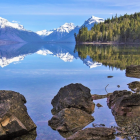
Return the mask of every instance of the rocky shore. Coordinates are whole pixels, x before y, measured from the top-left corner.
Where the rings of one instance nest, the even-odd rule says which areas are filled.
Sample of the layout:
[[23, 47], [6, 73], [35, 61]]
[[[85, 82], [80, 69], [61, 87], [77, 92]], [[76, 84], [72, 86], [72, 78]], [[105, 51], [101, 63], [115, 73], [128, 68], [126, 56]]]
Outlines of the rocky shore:
[[0, 140], [23, 140], [21, 139], [28, 140], [35, 140], [37, 134], [36, 133], [36, 126], [30, 117], [27, 112], [27, 109], [25, 105], [26, 101], [25, 97], [19, 93], [13, 91], [9, 91], [1, 90], [0, 93]]
[[93, 98], [90, 92], [90, 89], [86, 87], [81, 84], [71, 84], [69, 85], [64, 87], [60, 89], [57, 95], [53, 98], [52, 103], [53, 106], [52, 113], [54, 116], [48, 121], [48, 125], [53, 129], [58, 131], [62, 136], [68, 140], [85, 140], [89, 139], [100, 140], [110, 140], [115, 137], [114, 136], [114, 132], [115, 132], [113, 128], [99, 127], [90, 128], [82, 129], [90, 123], [94, 121], [94, 117], [92, 115], [93, 111], [94, 113], [95, 103], [93, 102]]

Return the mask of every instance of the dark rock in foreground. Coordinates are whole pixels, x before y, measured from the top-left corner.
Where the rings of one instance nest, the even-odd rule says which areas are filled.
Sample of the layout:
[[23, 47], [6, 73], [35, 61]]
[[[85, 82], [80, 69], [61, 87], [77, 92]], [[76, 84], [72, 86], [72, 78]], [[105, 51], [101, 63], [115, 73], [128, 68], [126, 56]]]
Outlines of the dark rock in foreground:
[[80, 110], [81, 109], [71, 108], [67, 108], [60, 111], [60, 112], [53, 116], [51, 120], [49, 120], [48, 125], [51, 126], [52, 129], [57, 130], [59, 131], [62, 136], [63, 134], [63, 137], [67, 137], [71, 135], [79, 130], [80, 130], [93, 121], [94, 121], [94, 118], [89, 114], [84, 111]]
[[128, 88], [135, 92], [140, 92], [140, 82], [139, 81], [136, 81], [132, 82], [128, 84]]
[[126, 76], [129, 77], [140, 78], [140, 65], [130, 65], [132, 66], [127, 66], [126, 69]]
[[113, 133], [115, 132], [114, 129], [110, 128], [101, 127], [98, 127], [94, 128], [87, 128], [83, 130], [81, 130], [74, 134], [65, 140], [111, 140], [115, 138]]
[[[24, 96], [16, 92], [12, 91], [6, 91], [2, 90], [1, 92], [0, 90], [0, 140], [10, 140], [16, 137], [23, 136], [21, 135], [30, 134], [28, 133], [34, 130], [34, 131], [36, 130], [36, 126], [32, 120], [31, 119], [27, 112], [27, 109], [25, 105], [24, 105], [26, 102], [26, 100]], [[31, 137], [33, 138], [32, 140], [35, 138]], [[35, 135], [36, 137], [36, 134]]]
[[90, 89], [86, 87], [81, 84], [77, 84], [79, 83], [75, 84], [71, 84], [64, 87], [60, 89], [58, 93], [54, 98], [51, 103], [52, 103], [53, 107], [52, 112], [52, 114], [55, 114], [62, 110], [62, 109], [67, 108], [72, 108], [70, 107], [80, 109], [87, 112], [88, 113], [92, 113], [94, 111], [95, 105], [92, 101], [93, 101], [92, 97], [90, 93]]

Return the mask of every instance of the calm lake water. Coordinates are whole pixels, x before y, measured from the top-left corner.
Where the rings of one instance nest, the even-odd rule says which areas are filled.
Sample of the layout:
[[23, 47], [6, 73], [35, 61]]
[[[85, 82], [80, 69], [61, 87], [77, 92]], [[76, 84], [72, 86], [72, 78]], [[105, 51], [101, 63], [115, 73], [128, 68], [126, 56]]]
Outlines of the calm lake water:
[[[140, 48], [137, 46], [94, 46], [90, 45], [84, 46], [75, 46], [75, 44], [41, 44], [20, 44], [5, 46], [0, 46], [0, 90], [12, 90], [20, 93], [24, 95], [27, 100], [27, 104], [26, 105], [30, 116], [33, 120], [37, 126], [37, 140], [62, 140], [64, 139], [58, 132], [51, 129], [48, 125], [48, 120], [50, 120], [52, 116], [51, 111], [52, 108], [51, 101], [55, 95], [56, 95], [60, 88], [71, 83], [80, 83], [90, 88], [91, 90], [91, 94], [97, 94], [101, 95], [105, 94], [110, 93], [116, 90], [129, 90], [127, 84], [134, 81], [138, 81], [138, 79], [125, 76], [125, 69], [127, 65], [136, 64], [136, 65], [140, 64]], [[96, 106], [95, 111], [92, 115], [95, 119], [94, 123], [104, 124], [108, 127], [113, 126], [117, 126], [115, 119], [111, 112], [106, 103], [107, 99], [96, 100], [94, 104], [99, 103], [103, 105], [103, 107], [98, 109]], [[87, 127], [92, 127], [92, 123], [86, 126]], [[111, 75], [114, 78], [106, 78]], [[108, 84], [107, 91], [106, 93], [105, 88]], [[120, 84], [120, 88], [116, 87]]]

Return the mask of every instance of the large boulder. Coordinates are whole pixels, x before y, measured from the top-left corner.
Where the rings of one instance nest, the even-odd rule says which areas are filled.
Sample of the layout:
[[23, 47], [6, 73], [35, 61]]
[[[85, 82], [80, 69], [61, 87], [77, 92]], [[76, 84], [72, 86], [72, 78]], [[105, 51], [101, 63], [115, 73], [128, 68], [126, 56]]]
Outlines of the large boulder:
[[94, 121], [94, 120], [93, 116], [92, 116], [84, 111], [80, 110], [81, 109], [71, 108], [66, 108], [60, 111], [60, 112], [53, 116], [51, 120], [49, 120], [48, 125], [52, 127], [51, 128], [60, 132], [60, 133], [63, 137], [67, 137], [71, 135], [79, 130], [80, 130], [93, 121]]
[[126, 69], [126, 76], [129, 77], [140, 78], [140, 65], [130, 65], [132, 66], [127, 66]]
[[53, 106], [52, 113], [53, 114], [55, 114], [62, 110], [62, 109], [67, 108], [72, 108], [70, 107], [80, 109], [87, 112], [88, 113], [92, 113], [94, 111], [95, 105], [93, 102], [92, 95], [91, 97], [90, 89], [86, 87], [81, 84], [77, 84], [79, 83], [75, 84], [71, 84], [64, 87], [60, 89], [57, 95], [53, 98], [52, 102], [51, 102]]
[[13, 91], [9, 91], [1, 90], [0, 93], [0, 140], [5, 140], [10, 139], [10, 140], [15, 137], [18, 137], [22, 135], [27, 134], [30, 132], [34, 130], [36, 130], [36, 126], [30, 117], [27, 112], [27, 109], [25, 105], [26, 101], [25, 97], [19, 93]]
[[81, 130], [74, 134], [65, 140], [111, 140], [115, 138], [114, 134], [113, 133], [115, 132], [114, 129], [110, 128], [101, 127], [98, 127], [94, 128], [87, 128], [83, 130]]

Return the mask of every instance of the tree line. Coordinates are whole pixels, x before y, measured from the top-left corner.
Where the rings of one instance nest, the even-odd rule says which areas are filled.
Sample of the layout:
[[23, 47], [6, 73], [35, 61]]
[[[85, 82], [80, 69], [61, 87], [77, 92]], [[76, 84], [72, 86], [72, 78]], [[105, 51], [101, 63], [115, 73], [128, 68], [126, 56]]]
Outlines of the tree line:
[[105, 42], [109, 41], [122, 42], [136, 42], [140, 41], [140, 12], [138, 13], [137, 13], [129, 15], [125, 14], [124, 16], [119, 16], [118, 18], [117, 13], [113, 18], [113, 15], [111, 19], [109, 18], [104, 21], [104, 23], [95, 24], [94, 27], [91, 28], [91, 30], [88, 30], [88, 28], [84, 26], [80, 28], [78, 34], [74, 34], [76, 42], [91, 42], [95, 41], [100, 42], [98, 41]]

